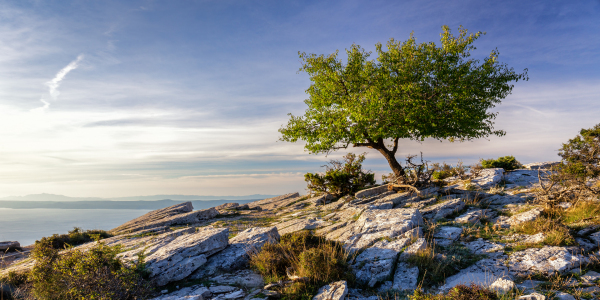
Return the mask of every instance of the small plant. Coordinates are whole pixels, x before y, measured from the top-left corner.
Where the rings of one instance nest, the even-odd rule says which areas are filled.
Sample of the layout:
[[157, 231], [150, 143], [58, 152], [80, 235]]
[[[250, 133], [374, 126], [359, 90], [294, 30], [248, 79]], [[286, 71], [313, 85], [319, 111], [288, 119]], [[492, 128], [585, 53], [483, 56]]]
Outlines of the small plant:
[[497, 293], [478, 285], [473, 284], [470, 286], [462, 285], [458, 285], [445, 294], [439, 294], [435, 295], [427, 294], [417, 289], [412, 296], [408, 296], [410, 300], [499, 300]]
[[351, 283], [355, 281], [348, 263], [350, 256], [340, 243], [326, 240], [322, 237], [318, 237], [307, 231], [302, 231], [283, 235], [279, 243], [273, 244], [265, 244], [260, 251], [251, 255], [250, 265], [265, 278], [266, 282], [277, 282], [286, 278], [298, 279], [291, 284], [279, 289], [286, 299], [311, 299], [320, 287], [334, 281], [345, 280]]
[[74, 229], [70, 231], [66, 234], [54, 234], [49, 237], [44, 237], [40, 240], [36, 241], [35, 244], [48, 244], [55, 249], [63, 249], [67, 246], [75, 246], [94, 241], [110, 237], [112, 237], [112, 235], [103, 230], [84, 230], [75, 226]]
[[100, 243], [85, 252], [77, 249], [70, 249], [65, 253], [59, 254], [59, 250], [54, 247], [49, 239], [36, 243], [32, 255], [36, 262], [28, 277], [32, 285], [31, 294], [37, 299], [45, 300], [56, 299], [104, 299], [108, 300], [117, 299], [140, 299], [149, 295], [152, 291], [152, 285], [144, 278], [146, 274], [143, 255], [138, 258], [137, 262], [131, 265], [126, 265], [115, 256], [121, 251], [118, 247], [110, 247]]
[[450, 177], [459, 177], [459, 179], [464, 179], [466, 172], [466, 168], [460, 160], [456, 166], [449, 165], [444, 162], [441, 166], [439, 163], [433, 163], [431, 168], [433, 171], [432, 175], [432, 179], [437, 180], [443, 180]]
[[481, 160], [481, 166], [484, 168], [502, 168], [507, 171], [516, 170], [514, 169], [522, 168], [522, 164], [516, 160], [514, 156], [503, 156], [505, 157], [500, 157], [497, 159], [493, 159]]
[[327, 193], [339, 197], [355, 193], [360, 190], [374, 185], [375, 181], [374, 174], [369, 171], [362, 171], [362, 163], [365, 159], [366, 152], [357, 156], [351, 152], [344, 156], [344, 161], [331, 160], [328, 165], [324, 166], [326, 170], [325, 174], [313, 173], [305, 173], [305, 180], [307, 183], [307, 187], [311, 192], [317, 195]]

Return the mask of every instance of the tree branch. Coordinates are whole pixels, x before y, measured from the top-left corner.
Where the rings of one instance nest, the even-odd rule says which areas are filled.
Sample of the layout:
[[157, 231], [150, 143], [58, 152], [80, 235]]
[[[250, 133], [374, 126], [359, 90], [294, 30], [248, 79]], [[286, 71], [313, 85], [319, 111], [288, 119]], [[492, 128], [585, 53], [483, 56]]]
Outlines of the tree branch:
[[394, 154], [396, 153], [398, 148], [398, 144], [399, 138], [395, 138], [394, 141], [393, 145], [392, 154], [396, 155]]

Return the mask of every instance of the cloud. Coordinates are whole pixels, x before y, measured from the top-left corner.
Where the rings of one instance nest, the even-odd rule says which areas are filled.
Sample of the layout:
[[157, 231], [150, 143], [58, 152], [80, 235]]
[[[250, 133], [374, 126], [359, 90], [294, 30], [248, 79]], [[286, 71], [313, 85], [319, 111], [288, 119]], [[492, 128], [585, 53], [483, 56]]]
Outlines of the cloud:
[[[49, 89], [49, 94], [52, 99], [56, 100], [60, 93], [58, 90], [61, 82], [69, 72], [78, 68], [80, 62], [83, 60], [84, 56], [82, 53], [76, 59], [63, 68], [56, 74], [54, 78], [46, 83]], [[49, 108], [50, 103], [43, 98], [39, 100], [45, 105], [34, 109], [30, 111], [35, 112], [43, 111]]]

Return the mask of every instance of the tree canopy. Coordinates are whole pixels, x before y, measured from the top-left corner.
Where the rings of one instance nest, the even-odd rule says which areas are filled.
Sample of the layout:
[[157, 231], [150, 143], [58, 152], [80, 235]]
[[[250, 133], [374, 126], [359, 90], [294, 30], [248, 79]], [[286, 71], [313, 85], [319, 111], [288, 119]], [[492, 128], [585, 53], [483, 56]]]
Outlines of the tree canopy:
[[371, 53], [354, 44], [346, 50], [347, 58], [345, 62], [338, 58], [339, 51], [329, 55], [298, 53], [303, 63], [300, 71], [307, 72], [312, 83], [306, 91], [310, 97], [304, 101], [308, 107], [303, 117], [291, 115], [288, 124], [280, 128], [281, 140], [292, 142], [302, 140], [306, 142], [305, 148], [312, 153], [325, 153], [350, 146], [374, 148], [385, 156], [396, 176], [404, 175], [404, 171], [395, 158], [399, 139], [422, 140], [429, 138], [464, 141], [493, 135], [502, 136], [506, 132], [492, 128], [497, 113], [488, 111], [510, 94], [513, 88], [512, 82], [528, 79], [526, 69], [520, 74], [498, 61], [499, 52], [496, 48], [482, 61], [470, 58], [474, 42], [485, 33], [470, 33], [460, 26], [458, 36], [453, 36], [448, 26], [444, 26], [439, 45], [433, 42], [417, 43], [412, 33], [407, 41], [390, 40], [384, 49], [381, 43], [376, 44], [377, 59], [370, 59]]

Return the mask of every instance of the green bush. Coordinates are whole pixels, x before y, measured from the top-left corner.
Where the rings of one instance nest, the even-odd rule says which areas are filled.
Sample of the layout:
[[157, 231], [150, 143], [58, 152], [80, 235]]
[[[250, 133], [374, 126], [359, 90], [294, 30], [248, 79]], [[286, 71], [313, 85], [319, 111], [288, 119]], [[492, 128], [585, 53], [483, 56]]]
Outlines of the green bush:
[[307, 183], [307, 188], [314, 194], [320, 194], [327, 193], [336, 197], [340, 197], [354, 193], [360, 190], [375, 184], [374, 174], [369, 171], [364, 172], [362, 169], [362, 163], [365, 159], [365, 153], [358, 156], [352, 153], [345, 155], [343, 161], [331, 160], [326, 168], [325, 174], [313, 173], [309, 173], [305, 174], [305, 180]]
[[559, 151], [559, 155], [563, 161], [563, 166], [558, 170], [564, 173], [570, 174], [580, 181], [585, 182], [591, 179], [597, 179], [600, 175], [600, 124], [596, 124], [593, 128], [581, 130], [579, 135], [565, 143]]
[[513, 170], [517, 169], [522, 168], [522, 164], [518, 161], [516, 160], [514, 156], [503, 156], [505, 157], [500, 157], [497, 159], [491, 159], [483, 160], [482, 159], [481, 164], [483, 168], [502, 168], [507, 171]]
[[279, 243], [273, 244], [265, 244], [260, 251], [250, 256], [250, 266], [264, 277], [267, 283], [283, 280], [289, 275], [302, 277], [306, 280], [300, 280], [280, 289], [284, 299], [312, 299], [320, 287], [335, 281], [345, 280], [353, 284], [354, 278], [349, 266], [349, 255], [340, 243], [326, 240], [325, 238], [316, 236], [307, 231], [302, 231], [283, 235]]
[[146, 274], [143, 256], [138, 257], [138, 262], [128, 265], [120, 261], [116, 256], [120, 251], [119, 247], [112, 247], [99, 243], [87, 251], [71, 249], [60, 255], [58, 249], [54, 248], [50, 240], [37, 242], [31, 256], [37, 261], [27, 277], [32, 285], [31, 295], [40, 300], [100, 299], [104, 300], [121, 299], [142, 299], [150, 294], [152, 290], [150, 283], [145, 279]]
[[457, 176], [462, 178], [466, 173], [466, 167], [463, 166], [462, 162], [460, 162], [455, 166], [449, 165], [444, 162], [443, 164], [435, 163], [432, 164], [432, 179], [437, 180], [443, 180], [450, 177]]
[[74, 229], [70, 231], [66, 234], [54, 234], [49, 237], [45, 237], [35, 242], [36, 245], [42, 243], [51, 245], [55, 249], [63, 249], [68, 246], [75, 246], [101, 239], [112, 237], [112, 235], [103, 230], [84, 230], [75, 226]]

